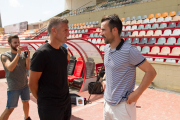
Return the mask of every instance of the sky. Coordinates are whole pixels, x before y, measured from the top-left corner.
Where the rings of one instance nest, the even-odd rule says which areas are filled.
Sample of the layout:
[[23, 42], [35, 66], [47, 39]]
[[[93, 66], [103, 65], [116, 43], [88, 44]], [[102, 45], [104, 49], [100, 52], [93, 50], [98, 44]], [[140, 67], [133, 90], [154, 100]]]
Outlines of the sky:
[[2, 24], [3, 27], [8, 25], [15, 24], [21, 22], [28, 21], [28, 24], [37, 22], [46, 20], [64, 11], [64, 5], [65, 0], [0, 0], [0, 12], [1, 16]]

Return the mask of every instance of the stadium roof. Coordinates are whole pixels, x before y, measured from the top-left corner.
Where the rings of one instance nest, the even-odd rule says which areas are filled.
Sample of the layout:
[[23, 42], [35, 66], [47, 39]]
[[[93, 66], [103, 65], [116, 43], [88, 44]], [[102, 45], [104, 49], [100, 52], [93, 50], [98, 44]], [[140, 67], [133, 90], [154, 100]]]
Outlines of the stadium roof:
[[55, 17], [61, 17], [61, 16], [66, 14], [70, 12], [72, 10], [66, 10], [56, 15]]

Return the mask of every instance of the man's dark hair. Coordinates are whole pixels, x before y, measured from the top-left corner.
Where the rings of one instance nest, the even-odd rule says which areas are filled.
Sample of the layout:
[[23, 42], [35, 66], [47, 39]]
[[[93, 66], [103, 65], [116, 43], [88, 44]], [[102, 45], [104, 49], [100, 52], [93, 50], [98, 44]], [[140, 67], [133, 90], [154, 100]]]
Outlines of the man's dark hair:
[[8, 42], [11, 43], [12, 39], [15, 38], [19, 39], [20, 38], [16, 35], [12, 35], [14, 36], [9, 36], [8, 38]]
[[117, 14], [114, 14], [110, 15], [104, 15], [101, 21], [101, 23], [105, 21], [109, 20], [108, 26], [109, 26], [112, 33], [112, 30], [115, 26], [118, 30], [118, 34], [120, 35], [122, 30], [122, 25], [123, 27], [121, 20], [120, 20], [118, 15]]

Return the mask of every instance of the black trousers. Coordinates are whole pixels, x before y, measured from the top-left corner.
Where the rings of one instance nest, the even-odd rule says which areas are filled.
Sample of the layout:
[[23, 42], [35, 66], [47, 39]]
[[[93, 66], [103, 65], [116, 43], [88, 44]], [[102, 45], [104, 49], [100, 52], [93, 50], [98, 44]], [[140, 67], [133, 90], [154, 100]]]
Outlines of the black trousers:
[[70, 120], [71, 114], [71, 103], [66, 104], [68, 105], [62, 107], [54, 106], [46, 107], [38, 106], [38, 111], [40, 120]]

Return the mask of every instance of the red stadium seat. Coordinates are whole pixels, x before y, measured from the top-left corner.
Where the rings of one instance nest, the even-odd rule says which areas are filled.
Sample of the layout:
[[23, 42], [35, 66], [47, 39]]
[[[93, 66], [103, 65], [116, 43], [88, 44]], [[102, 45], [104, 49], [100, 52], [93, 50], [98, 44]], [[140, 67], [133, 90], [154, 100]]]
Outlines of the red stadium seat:
[[74, 76], [68, 76], [68, 81], [73, 81], [73, 80], [81, 77], [83, 69], [83, 66], [84, 62], [83, 62], [81, 57], [79, 57], [76, 63], [76, 64], [74, 72]]

